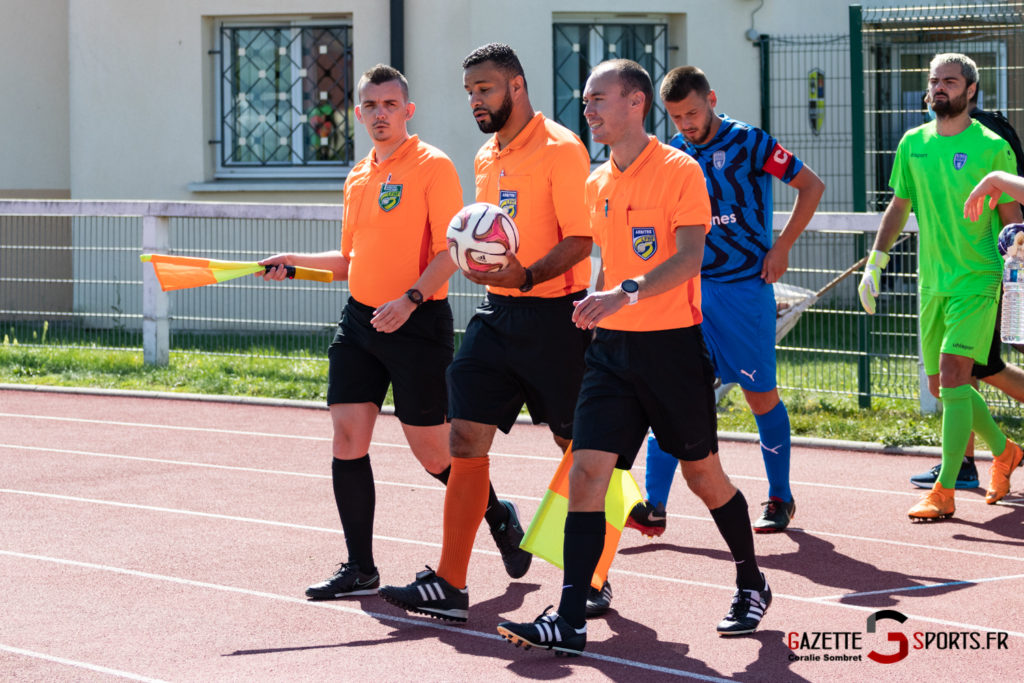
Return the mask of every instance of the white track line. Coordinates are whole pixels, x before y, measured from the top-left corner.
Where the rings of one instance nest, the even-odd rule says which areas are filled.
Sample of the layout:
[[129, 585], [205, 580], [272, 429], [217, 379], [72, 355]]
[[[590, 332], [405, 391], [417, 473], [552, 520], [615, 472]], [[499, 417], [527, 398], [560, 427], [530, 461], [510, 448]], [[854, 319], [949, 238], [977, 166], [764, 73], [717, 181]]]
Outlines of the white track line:
[[0, 651], [5, 651], [22, 656], [40, 659], [60, 664], [89, 670], [108, 675], [149, 683], [165, 683], [160, 679], [156, 679], [136, 674], [113, 669], [88, 663], [59, 657], [2, 644], [0, 644]]
[[[284, 522], [187, 510], [71, 496], [41, 492], [6, 489], [0, 489], [0, 494], [23, 495], [56, 500], [141, 510], [239, 522], [277, 527], [336, 534], [343, 534], [340, 529], [318, 527]], [[991, 553], [907, 543], [878, 539], [830, 534], [844, 538], [884, 543], [899, 546], [912, 547], [937, 552], [943, 552], [984, 557], [988, 559], [998, 559], [1024, 562], [1024, 557], [996, 555]], [[612, 573], [688, 585], [718, 588], [731, 592], [735, 590], [734, 586], [724, 586], [717, 584], [654, 575], [613, 568]], [[441, 548], [441, 543], [386, 536], [374, 534], [373, 538], [377, 540], [436, 548]], [[812, 597], [785, 596], [792, 599], [814, 602], [834, 600], [834, 596]], [[474, 547], [472, 553], [498, 556], [499, 552]], [[793, 530], [799, 533], [820, 533], [803, 530]], [[709, 519], [700, 521], [713, 521]]]
[[[104, 425], [149, 429], [220, 434], [239, 436], [248, 436], [260, 438], [269, 438], [295, 440], [302, 440], [331, 443], [332, 438], [315, 436], [281, 433], [261, 432], [185, 426], [92, 419], [10, 413], [0, 412], [0, 417], [4, 417]], [[559, 462], [560, 458], [553, 456], [539, 456], [491, 452], [491, 456]], [[407, 443], [395, 443], [371, 441], [372, 446], [395, 448], [411, 450]]]
[[881, 590], [869, 591], [854, 593], [840, 594], [829, 596], [824, 596], [817, 598], [820, 601], [827, 601], [854, 598], [882, 594], [889, 594], [899, 592], [906, 592], [939, 588], [961, 585], [968, 585], [999, 581], [1009, 580], [1024, 579], [1024, 574], [1016, 574], [1018, 575], [991, 577], [965, 580], [953, 581], [923, 585], [917, 585]]
[[[194, 587], [246, 595], [314, 608], [333, 610], [356, 616], [456, 633], [492, 641], [504, 641], [502, 637], [494, 633], [489, 633], [438, 623], [430, 619], [418, 619], [396, 616], [353, 608], [331, 602], [311, 601], [294, 597], [230, 586], [144, 572], [123, 568], [52, 557], [0, 550], [0, 555], [23, 559], [27, 559], [114, 573]], [[713, 677], [611, 656], [584, 651], [581, 656], [593, 659], [651, 672], [661, 673], [698, 680], [726, 683], [732, 679]]]
[[[331, 475], [326, 475], [288, 471], [215, 464], [171, 459], [131, 456], [107, 453], [6, 444], [0, 444], [0, 448], [76, 455], [149, 462], [235, 471], [319, 479], [329, 479]], [[867, 541], [923, 548], [930, 548], [930, 546], [891, 541], [887, 539], [880, 539], [827, 532], [820, 532], [804, 529], [806, 533], [863, 541]], [[413, 487], [429, 490], [443, 491], [444, 487], [427, 484], [388, 481], [379, 479], [374, 482], [380, 486]], [[707, 522], [714, 521], [709, 517], [675, 514], [670, 513], [667, 517]], [[502, 494], [511, 499], [538, 502], [542, 499], [535, 496]], [[918, 496], [921, 494], [878, 490], [869, 490], [878, 493]], [[1000, 504], [1007, 507], [1024, 507], [1024, 505], [1005, 500]], [[985, 503], [980, 498], [976, 500], [970, 499], [963, 501], [980, 505]], [[823, 487], [856, 490], [852, 487], [834, 487], [822, 483]], [[866, 492], [870, 489], [859, 489]], [[815, 484], [802, 484], [810, 486]], [[985, 556], [989, 554], [979, 553]], [[755, 477], [745, 477], [751, 479]]]

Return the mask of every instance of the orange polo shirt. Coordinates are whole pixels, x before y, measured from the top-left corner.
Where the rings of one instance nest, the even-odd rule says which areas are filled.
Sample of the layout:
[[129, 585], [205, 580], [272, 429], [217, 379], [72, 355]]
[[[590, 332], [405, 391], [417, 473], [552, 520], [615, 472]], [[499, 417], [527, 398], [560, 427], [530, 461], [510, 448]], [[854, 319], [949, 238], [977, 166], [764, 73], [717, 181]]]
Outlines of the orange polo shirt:
[[[376, 307], [399, 297], [415, 283], [436, 254], [447, 251], [446, 232], [449, 221], [462, 208], [462, 192], [455, 166], [444, 153], [413, 135], [388, 158], [378, 164], [374, 151], [355, 165], [345, 181], [341, 251], [350, 261], [348, 278], [350, 293], [358, 302]], [[444, 299], [448, 293], [446, 283], [434, 293], [423, 293], [427, 299]]]
[[[475, 159], [476, 200], [500, 205], [514, 219], [520, 234], [519, 260], [526, 268], [541, 258], [567, 236], [591, 237], [588, 212], [584, 200], [584, 186], [589, 170], [589, 155], [578, 137], [563, 126], [547, 119], [538, 111], [527, 125], [505, 148], [499, 150], [496, 135], [480, 148]], [[581, 291], [588, 286], [590, 277], [589, 259], [585, 258], [565, 273], [535, 286], [530, 292], [524, 294], [515, 288], [488, 287], [488, 291], [505, 296], [558, 297]]]
[[[595, 240], [601, 248], [605, 288], [613, 287], [625, 279], [634, 279], [650, 271], [676, 253], [675, 232], [680, 226], [703, 226], [705, 235], [710, 231], [711, 213], [706, 181], [698, 163], [685, 153], [660, 143], [653, 136], [640, 155], [625, 171], [620, 171], [610, 160], [591, 173], [586, 185], [586, 195]], [[627, 305], [598, 324], [600, 328], [628, 331], [654, 331], [694, 326], [702, 321], [699, 273], [682, 284], [657, 296], [642, 299], [633, 305]]]

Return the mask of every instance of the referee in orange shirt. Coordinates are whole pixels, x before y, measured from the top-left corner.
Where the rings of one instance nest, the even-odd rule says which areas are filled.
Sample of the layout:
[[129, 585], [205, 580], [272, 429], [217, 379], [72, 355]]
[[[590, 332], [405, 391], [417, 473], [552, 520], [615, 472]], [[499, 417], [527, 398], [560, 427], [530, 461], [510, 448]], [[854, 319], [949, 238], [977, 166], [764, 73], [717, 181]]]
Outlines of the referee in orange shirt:
[[[384, 599], [404, 609], [454, 621], [466, 621], [468, 614], [467, 574], [473, 543], [482, 517], [493, 512], [485, 497], [489, 476], [488, 452], [497, 429], [508, 433], [525, 403], [534, 423], [546, 423], [563, 453], [571, 441], [574, 408], [583, 371], [583, 356], [591, 334], [571, 324], [572, 304], [584, 297], [589, 282], [592, 239], [582, 190], [589, 170], [589, 155], [576, 135], [532, 109], [522, 65], [510, 46], [494, 43], [478, 48], [463, 60], [464, 86], [479, 129], [495, 135], [479, 149], [475, 161], [476, 200], [498, 204], [517, 222], [521, 248], [504, 271], [466, 275], [488, 289], [487, 296], [468, 325], [459, 352], [448, 371], [450, 405], [452, 473], [445, 499], [443, 543], [437, 570], [421, 571], [409, 586], [383, 586], [379, 592]], [[518, 547], [523, 533], [515, 508], [508, 505], [508, 534], [496, 538], [510, 576], [517, 579], [526, 573], [532, 556]], [[594, 596], [591, 615], [607, 610], [611, 591]]]
[[510, 641], [578, 656], [586, 645], [585, 603], [590, 580], [605, 544], [605, 498], [613, 468], [630, 469], [650, 427], [665, 451], [678, 457], [686, 483], [707, 506], [734, 559], [738, 583], [730, 611], [717, 627], [721, 635], [735, 635], [755, 631], [772, 598], [766, 580], [757, 566], [746, 501], [724, 473], [719, 459], [712, 369], [700, 328], [700, 271], [705, 234], [710, 230], [710, 203], [702, 171], [693, 159], [646, 134], [643, 122], [653, 103], [653, 84], [642, 66], [630, 60], [611, 60], [597, 66], [588, 79], [583, 96], [584, 114], [595, 142], [610, 145], [610, 159], [591, 174], [585, 186], [593, 233], [602, 255], [602, 272], [597, 291], [579, 302], [572, 317], [578, 328], [597, 331], [586, 355], [586, 370], [576, 409], [573, 435], [574, 455], [564, 542], [564, 577], [558, 612], [545, 612], [533, 622], [500, 624], [497, 631]]
[[[391, 383], [396, 414], [415, 457], [431, 475], [447, 485], [450, 470], [445, 373], [454, 351], [453, 316], [446, 297], [448, 282], [456, 267], [447, 252], [446, 231], [449, 220], [462, 206], [462, 192], [455, 167], [444, 153], [407, 132], [416, 105], [409, 100], [407, 80], [397, 69], [379, 64], [363, 74], [357, 86], [359, 103], [354, 112], [373, 140], [373, 150], [350, 171], [345, 184], [341, 250], [314, 254], [280, 254], [259, 262], [265, 265], [298, 265], [332, 270], [335, 280], [349, 280], [350, 295], [329, 351], [328, 401], [333, 426], [332, 475], [334, 493], [349, 557], [332, 577], [305, 590], [312, 600], [375, 594], [380, 580], [372, 551], [375, 487], [368, 451], [375, 421]], [[280, 280], [285, 276], [285, 268], [274, 268], [264, 278]], [[500, 507], [492, 489], [488, 493], [496, 508]]]

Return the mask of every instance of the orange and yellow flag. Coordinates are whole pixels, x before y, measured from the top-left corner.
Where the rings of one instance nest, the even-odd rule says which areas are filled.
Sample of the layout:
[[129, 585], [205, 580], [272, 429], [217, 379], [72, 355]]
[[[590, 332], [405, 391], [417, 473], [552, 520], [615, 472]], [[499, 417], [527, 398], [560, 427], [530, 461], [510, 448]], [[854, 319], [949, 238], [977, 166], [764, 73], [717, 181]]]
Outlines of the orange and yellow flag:
[[[569, 473], [573, 460], [571, 445], [564, 456], [521, 543], [522, 548], [558, 567], [563, 568], [564, 527], [568, 509], [569, 485]], [[606, 530], [604, 548], [591, 582], [592, 587], [601, 590], [611, 565], [629, 512], [643, 497], [637, 484], [628, 470], [614, 469], [605, 500]]]
[[[217, 283], [266, 270], [266, 267], [256, 262], [226, 261], [214, 260], [196, 257], [176, 256], [161, 254], [141, 254], [140, 261], [152, 263], [158, 280], [163, 291], [169, 291], [203, 286]], [[289, 278], [329, 282], [333, 280], [332, 271], [290, 266], [286, 266]]]

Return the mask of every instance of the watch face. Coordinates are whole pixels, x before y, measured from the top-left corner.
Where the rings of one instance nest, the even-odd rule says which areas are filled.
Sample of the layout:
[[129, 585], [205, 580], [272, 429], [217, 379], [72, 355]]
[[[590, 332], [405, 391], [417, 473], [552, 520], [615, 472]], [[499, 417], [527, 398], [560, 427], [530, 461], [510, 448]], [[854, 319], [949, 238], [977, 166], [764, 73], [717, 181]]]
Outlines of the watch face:
[[638, 291], [639, 287], [637, 282], [633, 280], [624, 280], [620, 286], [623, 291], [627, 293], [635, 293]]

